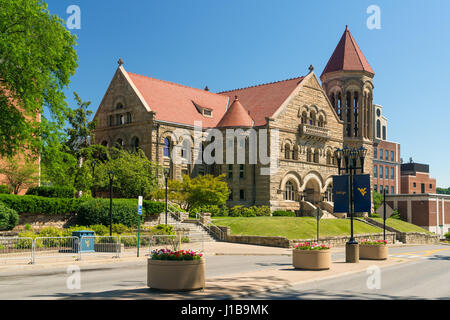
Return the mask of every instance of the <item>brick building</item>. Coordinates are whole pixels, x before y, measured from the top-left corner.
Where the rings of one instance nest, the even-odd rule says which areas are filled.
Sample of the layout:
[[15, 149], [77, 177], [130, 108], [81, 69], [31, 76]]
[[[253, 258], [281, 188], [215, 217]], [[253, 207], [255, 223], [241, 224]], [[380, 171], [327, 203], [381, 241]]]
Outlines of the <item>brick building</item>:
[[421, 194], [436, 193], [436, 179], [430, 178], [429, 173], [429, 165], [416, 163], [410, 162], [412, 163], [401, 164], [401, 194]]
[[373, 190], [382, 194], [384, 189], [387, 194], [397, 194], [401, 192], [400, 165], [401, 167], [400, 144], [393, 142], [387, 140], [387, 133], [388, 123], [387, 118], [383, 116], [382, 110], [382, 106], [374, 104], [373, 111], [374, 144], [373, 145], [374, 150], [373, 159]]
[[[181, 179], [184, 174], [195, 176], [199, 174], [225, 174], [231, 191], [228, 205], [269, 205], [272, 210], [281, 209], [297, 211], [301, 214], [307, 214], [318, 207], [332, 213], [332, 176], [338, 173], [333, 151], [344, 146], [359, 147], [363, 146], [369, 151], [365, 164], [365, 172], [372, 174], [373, 134], [373, 118], [372, 109], [374, 72], [347, 27], [318, 81], [311, 65], [308, 74], [290, 79], [216, 93], [210, 92], [207, 87], [203, 90], [132, 73], [126, 71], [121, 60], [117, 70], [95, 115], [98, 125], [95, 131], [96, 142], [108, 146], [117, 146], [130, 149], [141, 148], [151, 160], [169, 168], [171, 179]], [[268, 145], [267, 155], [268, 162], [262, 162], [260, 152], [256, 162], [249, 161], [256, 153], [250, 146], [251, 142]], [[236, 130], [230, 140], [226, 135], [229, 130]], [[211, 151], [213, 161], [208, 161], [207, 152]], [[239, 156], [245, 155], [243, 163], [238, 160]], [[178, 163], [173, 158], [182, 158]], [[227, 158], [233, 155], [232, 162]], [[198, 133], [199, 122], [202, 127]]]
[[387, 204], [395, 210], [398, 210], [402, 219], [411, 223], [419, 226], [431, 232], [434, 232], [442, 236], [446, 233], [450, 231], [450, 195], [444, 195], [429, 193], [425, 194], [411, 194], [389, 195], [386, 196]]

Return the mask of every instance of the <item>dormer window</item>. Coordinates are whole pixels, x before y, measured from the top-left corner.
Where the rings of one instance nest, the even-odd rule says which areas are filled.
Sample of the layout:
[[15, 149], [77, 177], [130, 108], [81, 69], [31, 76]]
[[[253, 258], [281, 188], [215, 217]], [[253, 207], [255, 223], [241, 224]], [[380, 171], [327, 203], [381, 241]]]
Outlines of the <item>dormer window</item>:
[[203, 109], [203, 115], [208, 117], [212, 117], [212, 110], [208, 109]]

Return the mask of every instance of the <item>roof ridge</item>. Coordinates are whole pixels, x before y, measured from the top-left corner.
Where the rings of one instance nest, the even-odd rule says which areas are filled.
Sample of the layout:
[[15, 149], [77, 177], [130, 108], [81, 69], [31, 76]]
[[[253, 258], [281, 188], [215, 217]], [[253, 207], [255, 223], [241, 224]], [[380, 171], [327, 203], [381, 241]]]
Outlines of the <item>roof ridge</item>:
[[217, 93], [216, 93], [202, 89], [197, 88], [169, 81], [155, 78], [139, 74], [133, 73], [134, 72], [125, 71], [128, 73], [137, 76], [147, 78], [165, 83], [181, 87], [197, 90], [205, 93], [212, 94], [216, 96], [217, 96]]
[[[362, 60], [360, 54], [362, 54], [362, 52], [353, 37], [349, 30], [348, 33], [349, 31], [350, 40], [356, 52], [356, 54], [362, 69], [365, 71], [366, 71], [366, 69]], [[358, 51], [359, 48], [359, 53]]]
[[298, 76], [300, 77], [295, 77], [283, 80], [276, 81], [260, 84], [246, 87], [238, 88], [235, 89], [218, 92], [217, 94], [221, 94], [223, 93], [237, 91], [246, 89], [251, 88], [258, 87], [262, 86], [267, 85], [278, 83], [292, 80], [297, 79], [303, 78], [306, 76]]

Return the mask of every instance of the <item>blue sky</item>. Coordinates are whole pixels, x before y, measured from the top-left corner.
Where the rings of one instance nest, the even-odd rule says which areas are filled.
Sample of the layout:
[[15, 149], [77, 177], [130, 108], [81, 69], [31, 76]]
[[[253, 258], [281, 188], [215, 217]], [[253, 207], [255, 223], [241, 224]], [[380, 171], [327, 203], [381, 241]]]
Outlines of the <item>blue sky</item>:
[[[430, 164], [431, 175], [436, 178], [438, 186], [450, 187], [449, 99], [450, 95], [450, 0], [428, 0], [389, 1], [375, 0], [316, 1], [286, 0], [272, 1], [250, 0], [170, 0], [164, 1], [142, 0], [125, 1], [113, 0], [47, 0], [50, 12], [66, 20], [71, 15], [65, 12], [70, 5], [78, 5], [81, 10], [81, 29], [70, 31], [78, 36], [79, 67], [66, 93], [71, 106], [75, 105], [72, 92], [76, 91], [85, 100], [92, 101], [91, 110], [96, 110], [116, 69], [118, 59], [122, 58], [128, 71], [199, 88], [207, 86], [215, 92], [280, 80], [307, 74], [309, 64], [314, 64], [316, 75], [320, 75], [347, 25], [375, 72], [374, 102], [383, 105], [384, 114], [388, 119], [388, 140], [401, 143], [401, 155], [406, 163], [410, 156], [417, 162]], [[370, 15], [366, 11], [370, 5], [377, 5], [381, 10], [381, 29], [370, 30], [366, 23]]]

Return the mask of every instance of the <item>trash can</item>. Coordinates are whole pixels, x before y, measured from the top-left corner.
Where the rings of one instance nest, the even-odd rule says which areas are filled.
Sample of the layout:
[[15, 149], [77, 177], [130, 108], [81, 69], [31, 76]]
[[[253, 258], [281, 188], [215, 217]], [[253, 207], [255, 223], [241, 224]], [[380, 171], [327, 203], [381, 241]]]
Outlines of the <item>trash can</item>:
[[83, 231], [73, 231], [72, 234], [73, 237], [77, 237], [80, 241], [74, 241], [73, 246], [73, 252], [77, 252], [75, 253], [82, 252], [95, 252], [94, 245], [95, 240], [94, 235], [95, 237], [95, 232], [93, 231], [81, 230]]

